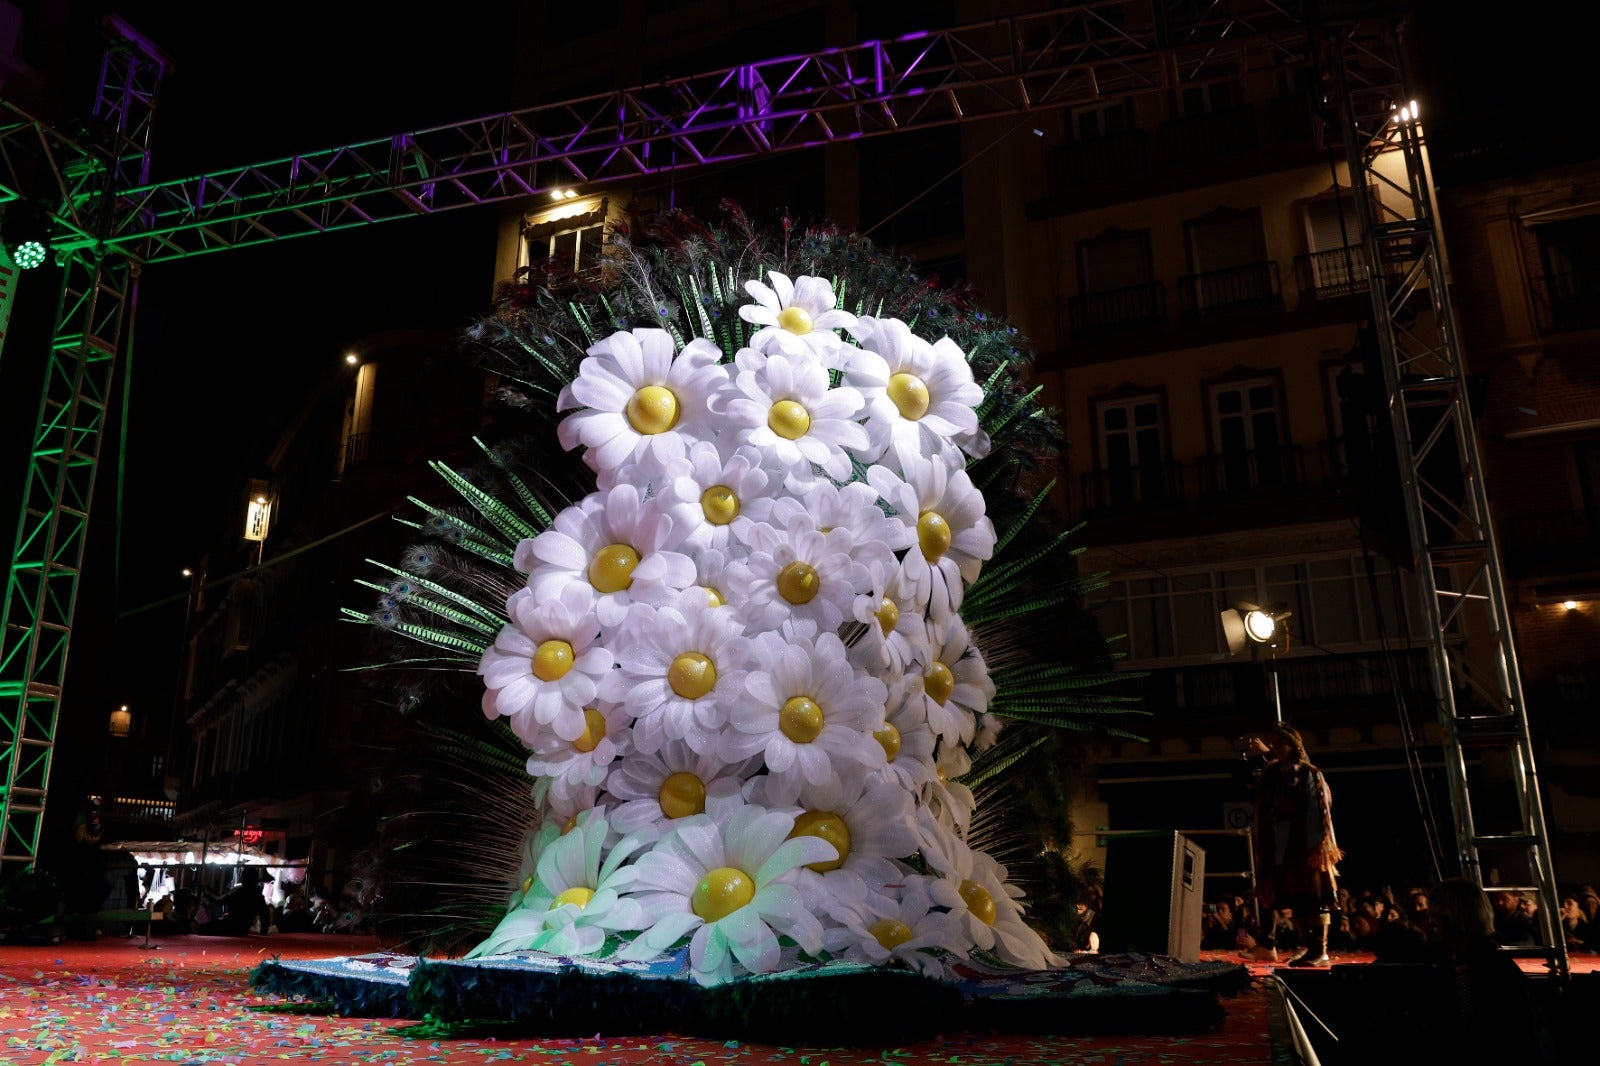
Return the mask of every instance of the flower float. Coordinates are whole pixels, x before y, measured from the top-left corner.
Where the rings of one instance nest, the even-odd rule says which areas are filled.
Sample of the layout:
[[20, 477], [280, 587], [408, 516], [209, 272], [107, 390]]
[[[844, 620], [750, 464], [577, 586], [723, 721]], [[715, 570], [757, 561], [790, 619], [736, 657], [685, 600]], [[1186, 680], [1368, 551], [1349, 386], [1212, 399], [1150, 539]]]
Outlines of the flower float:
[[463, 505], [428, 509], [429, 544], [410, 550], [369, 619], [481, 680], [481, 710], [519, 742], [537, 809], [537, 825], [521, 827], [521, 871], [495, 928], [471, 952], [479, 960], [538, 952], [681, 974], [701, 986], [837, 962], [952, 980], [963, 962], [1033, 971], [1059, 965], [1060, 957], [1027, 922], [1025, 893], [982, 842], [981, 792], [1039, 744], [1048, 727], [1103, 728], [1089, 715], [1128, 710], [1118, 697], [1083, 692], [1104, 678], [1067, 657], [1042, 658], [1005, 634], [1082, 593], [1062, 564], [1064, 534], [1040, 537], [1031, 529], [1049, 486], [1018, 491], [1054, 443], [1054, 426], [1025, 383], [1016, 331], [929, 287], [863, 239], [820, 230], [785, 258], [757, 238], [703, 228], [639, 248], [617, 241], [610, 284], [514, 287], [472, 337], [484, 366], [502, 377], [507, 397], [550, 428], [562, 454], [582, 461], [576, 491], [558, 492], [550, 445], [489, 454], [488, 470], [470, 475], [434, 463]]

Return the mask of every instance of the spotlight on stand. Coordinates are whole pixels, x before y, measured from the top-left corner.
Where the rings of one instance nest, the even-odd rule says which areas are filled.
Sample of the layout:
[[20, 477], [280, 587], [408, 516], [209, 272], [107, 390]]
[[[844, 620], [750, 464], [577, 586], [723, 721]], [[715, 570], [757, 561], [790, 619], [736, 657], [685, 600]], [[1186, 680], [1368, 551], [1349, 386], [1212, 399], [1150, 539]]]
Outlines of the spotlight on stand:
[[1283, 722], [1281, 697], [1275, 661], [1277, 654], [1288, 649], [1290, 641], [1288, 621], [1292, 613], [1280, 605], [1266, 606], [1240, 602], [1233, 607], [1221, 612], [1221, 622], [1231, 655], [1242, 655], [1247, 649], [1255, 662], [1270, 661], [1271, 691], [1276, 721]]
[[1289, 629], [1287, 622], [1293, 612], [1245, 603], [1241, 603], [1220, 613], [1221, 619], [1230, 654], [1241, 655], [1247, 648], [1257, 661], [1289, 647]]
[[7, 253], [19, 269], [28, 270], [44, 265], [49, 256], [51, 237], [51, 224], [48, 214], [27, 200], [16, 200], [4, 205], [4, 217], [0, 221], [0, 237]]

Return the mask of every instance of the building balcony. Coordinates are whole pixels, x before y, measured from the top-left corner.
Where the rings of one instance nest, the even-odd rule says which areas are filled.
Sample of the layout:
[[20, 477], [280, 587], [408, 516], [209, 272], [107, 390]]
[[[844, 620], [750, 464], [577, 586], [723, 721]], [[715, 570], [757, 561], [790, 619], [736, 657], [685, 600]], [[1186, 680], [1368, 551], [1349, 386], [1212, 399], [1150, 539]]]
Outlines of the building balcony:
[[[1368, 288], [1369, 271], [1364, 247], [1356, 244], [1341, 248], [1299, 255], [1294, 260], [1297, 287], [1302, 300], [1328, 300], [1366, 292]], [[1399, 281], [1399, 270], [1385, 272], [1387, 282], [1392, 285]]]
[[1125, 512], [1182, 508], [1185, 502], [1183, 465], [1175, 461], [1163, 461], [1158, 463], [1142, 464], [1089, 472], [1080, 477], [1085, 513]]
[[1159, 130], [1163, 163], [1170, 167], [1186, 166], [1224, 156], [1253, 151], [1260, 146], [1256, 110], [1247, 105], [1222, 111], [1208, 112], [1185, 117], [1166, 124]]
[[1600, 326], [1600, 267], [1533, 278], [1535, 306], [1539, 328], [1542, 333], [1561, 332]]
[[1165, 283], [1153, 281], [1121, 288], [1080, 294], [1068, 300], [1071, 332], [1077, 337], [1093, 337], [1165, 324], [1167, 320]]
[[[1426, 648], [1400, 648], [1387, 657], [1380, 651], [1288, 656], [1275, 662], [1284, 710], [1303, 723], [1309, 712], [1333, 713], [1358, 707], [1365, 712], [1373, 699], [1390, 697], [1391, 662], [1401, 692], [1418, 695], [1432, 691], [1429, 654]], [[1233, 660], [1222, 664], [1164, 668], [1154, 663], [1134, 665], [1151, 673], [1133, 683], [1147, 709], [1169, 721], [1203, 719], [1203, 730], [1241, 729], [1272, 715], [1270, 679], [1264, 664]]]
[[1181, 314], [1188, 319], [1245, 310], [1282, 308], [1282, 295], [1278, 264], [1269, 260], [1216, 271], [1179, 277], [1178, 284]]
[[1303, 449], [1300, 445], [1287, 444], [1267, 449], [1238, 450], [1196, 459], [1196, 484], [1200, 499], [1235, 498], [1243, 495], [1301, 490], [1306, 486]]
[[1115, 181], [1145, 174], [1149, 167], [1147, 135], [1141, 130], [1130, 130], [1124, 132], [1065, 144], [1055, 150], [1048, 165], [1052, 189], [1061, 190], [1099, 182]]

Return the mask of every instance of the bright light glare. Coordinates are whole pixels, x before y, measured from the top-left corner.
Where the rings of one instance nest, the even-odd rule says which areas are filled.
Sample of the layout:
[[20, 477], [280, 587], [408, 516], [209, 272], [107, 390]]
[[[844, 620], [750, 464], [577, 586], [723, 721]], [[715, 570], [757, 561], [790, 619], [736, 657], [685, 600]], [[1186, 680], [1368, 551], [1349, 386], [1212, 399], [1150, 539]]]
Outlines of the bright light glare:
[[181, 576], [187, 578], [193, 576], [193, 571], [188, 568], [183, 568], [181, 571]]
[[1252, 639], [1260, 643], [1265, 643], [1271, 639], [1276, 629], [1276, 623], [1270, 614], [1259, 610], [1252, 610], [1246, 614], [1244, 622], [1247, 634]]
[[1575, 611], [1578, 607], [1577, 601], [1572, 600], [1568, 600], [1563, 602], [1563, 607], [1568, 611]]
[[263, 495], [256, 497], [255, 502], [263, 505], [267, 503], [267, 498]]
[[23, 270], [33, 269], [43, 264], [47, 255], [46, 247], [41, 242], [34, 240], [27, 240], [18, 245], [15, 251], [14, 260], [17, 266]]
[[345, 362], [349, 365], [353, 366], [359, 364], [359, 357], [353, 353], [347, 353], [345, 356]]

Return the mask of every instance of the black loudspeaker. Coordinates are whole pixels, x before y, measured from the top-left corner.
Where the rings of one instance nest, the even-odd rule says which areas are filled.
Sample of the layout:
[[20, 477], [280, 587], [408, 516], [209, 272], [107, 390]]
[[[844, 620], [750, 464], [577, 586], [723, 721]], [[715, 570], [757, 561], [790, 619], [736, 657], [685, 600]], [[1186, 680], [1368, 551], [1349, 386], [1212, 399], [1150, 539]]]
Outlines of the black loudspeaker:
[[1103, 908], [1097, 921], [1101, 953], [1140, 951], [1169, 955], [1185, 961], [1198, 960], [1205, 872], [1205, 851], [1179, 831], [1109, 835], [1106, 839]]

